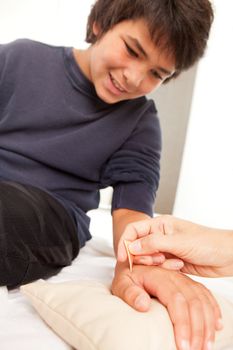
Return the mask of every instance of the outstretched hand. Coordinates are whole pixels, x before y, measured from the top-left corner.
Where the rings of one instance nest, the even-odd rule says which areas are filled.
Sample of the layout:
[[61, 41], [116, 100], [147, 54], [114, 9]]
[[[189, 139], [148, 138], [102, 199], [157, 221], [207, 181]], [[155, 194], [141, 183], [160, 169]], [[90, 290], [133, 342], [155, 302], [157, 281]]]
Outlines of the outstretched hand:
[[[165, 231], [164, 223], [160, 221], [154, 222], [153, 219], [148, 219], [135, 222], [128, 224], [121, 237], [119, 241], [117, 253], [117, 258], [119, 262], [123, 262], [127, 260], [127, 253], [125, 248], [124, 241], [128, 241], [129, 245], [129, 250], [133, 257], [133, 264], [152, 265], [157, 265], [161, 267], [173, 270], [180, 270], [184, 265], [183, 261], [179, 258], [163, 250], [160, 251], [151, 241], [153, 233], [156, 233], [156, 237], [165, 235]], [[166, 232], [171, 232], [171, 228], [169, 223], [166, 228]]]

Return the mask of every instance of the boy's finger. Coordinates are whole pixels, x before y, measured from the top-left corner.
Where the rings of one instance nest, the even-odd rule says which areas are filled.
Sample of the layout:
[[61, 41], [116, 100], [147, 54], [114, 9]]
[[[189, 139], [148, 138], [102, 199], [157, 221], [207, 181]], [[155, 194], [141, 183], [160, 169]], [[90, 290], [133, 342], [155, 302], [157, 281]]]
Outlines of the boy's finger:
[[119, 295], [126, 303], [138, 311], [143, 312], [144, 312], [148, 311], [150, 306], [151, 300], [150, 296], [147, 294], [145, 290], [133, 283], [127, 287], [122, 294], [123, 295]]
[[112, 290], [113, 294], [125, 301], [125, 302], [136, 310], [141, 312], [145, 312], [149, 310], [151, 302], [151, 300], [150, 296], [142, 286], [141, 286], [132, 278], [126, 274], [121, 278], [120, 279], [115, 277], [113, 281], [112, 288]]

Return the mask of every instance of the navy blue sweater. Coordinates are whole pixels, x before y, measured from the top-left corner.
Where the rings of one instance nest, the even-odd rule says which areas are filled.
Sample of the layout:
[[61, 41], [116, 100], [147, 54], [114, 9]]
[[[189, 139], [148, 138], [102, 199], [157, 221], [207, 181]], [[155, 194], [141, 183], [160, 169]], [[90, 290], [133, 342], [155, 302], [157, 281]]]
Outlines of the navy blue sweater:
[[98, 98], [93, 85], [82, 73], [74, 58], [72, 48], [64, 47], [56, 47], [29, 40], [19, 40], [0, 46], [0, 179], [14, 181], [39, 187], [56, 197], [74, 217], [82, 246], [90, 236], [88, 228], [89, 220], [85, 213], [89, 210], [97, 207], [99, 203], [99, 189], [112, 185], [114, 189], [112, 209], [125, 208], [144, 212], [151, 215], [155, 195], [159, 180], [159, 165], [161, 145], [160, 127], [154, 103], [144, 97], [111, 105], [104, 102]]

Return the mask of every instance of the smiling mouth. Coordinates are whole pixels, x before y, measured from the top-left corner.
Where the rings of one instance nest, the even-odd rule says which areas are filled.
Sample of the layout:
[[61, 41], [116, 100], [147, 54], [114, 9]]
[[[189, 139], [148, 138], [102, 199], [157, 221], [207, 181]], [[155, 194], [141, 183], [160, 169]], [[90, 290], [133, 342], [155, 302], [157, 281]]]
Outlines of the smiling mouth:
[[123, 93], [128, 92], [126, 90], [122, 88], [119, 84], [113, 77], [110, 72], [109, 74], [110, 78], [112, 83], [116, 89]]

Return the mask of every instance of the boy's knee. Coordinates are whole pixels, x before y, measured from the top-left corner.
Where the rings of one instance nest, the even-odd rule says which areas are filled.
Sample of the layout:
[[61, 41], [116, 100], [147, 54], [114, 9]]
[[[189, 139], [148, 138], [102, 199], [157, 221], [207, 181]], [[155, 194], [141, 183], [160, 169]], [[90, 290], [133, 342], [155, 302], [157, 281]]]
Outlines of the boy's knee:
[[0, 206], [1, 214], [5, 217], [12, 218], [13, 221], [18, 220], [22, 221], [23, 220], [39, 220], [43, 217], [45, 217], [50, 213], [56, 213], [56, 201], [50, 196], [45, 192], [35, 187], [28, 185], [24, 185], [14, 182], [10, 182], [0, 182], [0, 200], [1, 208]]

